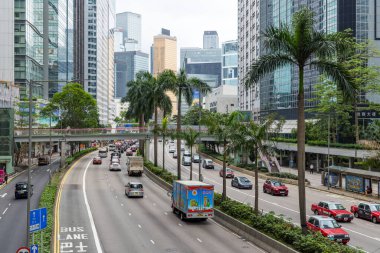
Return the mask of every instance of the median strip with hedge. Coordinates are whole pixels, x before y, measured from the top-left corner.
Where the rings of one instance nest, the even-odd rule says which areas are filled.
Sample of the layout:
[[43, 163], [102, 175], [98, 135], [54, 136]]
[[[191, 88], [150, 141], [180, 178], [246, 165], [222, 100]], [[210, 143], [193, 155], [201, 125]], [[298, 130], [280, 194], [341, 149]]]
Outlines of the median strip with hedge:
[[[47, 226], [43, 233], [43, 251], [41, 251], [41, 246], [40, 234], [36, 232], [34, 243], [39, 245], [40, 252], [47, 253], [51, 252], [51, 245], [53, 237], [54, 217], [54, 209], [56, 196], [61, 180], [69, 168], [67, 167], [61, 171], [57, 171], [53, 174], [49, 184], [45, 186], [44, 190], [41, 196], [39, 203], [39, 207], [46, 207], [48, 215], [47, 220]], [[70, 165], [72, 162], [89, 153], [96, 150], [96, 148], [89, 148], [76, 153], [72, 156], [67, 158], [66, 161], [67, 165]]]
[[[274, 212], [272, 212], [265, 214], [259, 214], [255, 213], [252, 207], [237, 201], [229, 199], [222, 201], [221, 194], [215, 192], [214, 199], [214, 204], [215, 208], [246, 224], [251, 227], [267, 235], [276, 240], [284, 243], [297, 251], [304, 253], [334, 253], [338, 252], [343, 253], [349, 253], [362, 252], [359, 250], [336, 243], [321, 235], [312, 233], [307, 235], [303, 235], [300, 227], [293, 224], [292, 222], [281, 217], [276, 216]], [[145, 161], [144, 163], [145, 167], [168, 183], [172, 184], [173, 180], [176, 180], [176, 176], [169, 172], [159, 167], [154, 166], [151, 162]]]

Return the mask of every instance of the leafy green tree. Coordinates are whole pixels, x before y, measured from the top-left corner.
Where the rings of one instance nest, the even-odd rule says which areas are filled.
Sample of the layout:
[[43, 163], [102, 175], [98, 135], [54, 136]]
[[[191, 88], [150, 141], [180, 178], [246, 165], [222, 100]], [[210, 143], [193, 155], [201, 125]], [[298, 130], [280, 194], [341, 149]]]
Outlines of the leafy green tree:
[[169, 121], [167, 117], [164, 117], [162, 121], [160, 126], [159, 126], [153, 130], [155, 134], [157, 134], [161, 135], [163, 139], [162, 146], [163, 153], [162, 154], [163, 163], [162, 167], [164, 171], [165, 169], [165, 149], [166, 137], [171, 135], [171, 132], [169, 128], [168, 127]]
[[[192, 160], [193, 152], [193, 148], [196, 143], [200, 133], [191, 128], [190, 128], [185, 131], [182, 132], [182, 137], [185, 141], [187, 146], [190, 148], [190, 152], [191, 158]], [[190, 166], [190, 180], [194, 179], [193, 178], [193, 165], [191, 161]]]
[[239, 112], [235, 111], [234, 113], [228, 114], [213, 113], [202, 119], [203, 123], [208, 126], [208, 130], [211, 135], [215, 135], [219, 142], [221, 142], [223, 146], [223, 187], [222, 200], [226, 200], [227, 196], [226, 189], [226, 168], [227, 156], [230, 151], [234, 150], [237, 145], [234, 144], [234, 141], [240, 138], [239, 130], [239, 126], [242, 116]]
[[303, 233], [307, 234], [306, 217], [305, 186], [305, 138], [304, 91], [304, 78], [305, 68], [311, 68], [316, 69], [327, 76], [337, 84], [345, 98], [352, 98], [355, 96], [356, 88], [355, 84], [350, 80], [350, 76], [347, 70], [337, 59], [337, 54], [340, 54], [349, 47], [347, 40], [348, 34], [336, 33], [327, 34], [322, 31], [317, 31], [314, 22], [313, 12], [307, 8], [304, 8], [294, 13], [290, 26], [286, 24], [282, 24], [278, 27], [270, 26], [263, 34], [264, 49], [269, 53], [262, 56], [251, 65], [249, 72], [246, 77], [246, 83], [247, 87], [253, 86], [263, 77], [267, 74], [279, 68], [290, 65], [295, 67], [298, 72], [299, 79], [298, 88], [298, 96], [297, 100], [298, 104], [297, 139], [297, 161], [298, 173], [299, 195], [300, 221]]
[[194, 90], [198, 90], [204, 94], [212, 90], [204, 81], [197, 78], [193, 77], [188, 78], [186, 73], [184, 69], [180, 69], [177, 75], [172, 71], [168, 70], [166, 75], [165, 82], [170, 86], [170, 90], [175, 94], [178, 100], [177, 107], [178, 114], [177, 119], [177, 150], [178, 154], [177, 159], [177, 174], [179, 181], [181, 178], [181, 146], [181, 142], [180, 138], [181, 134], [181, 108], [182, 98], [184, 98], [187, 104], [191, 105], [193, 98], [193, 94]]
[[183, 118], [183, 125], [198, 125], [200, 120], [199, 116], [199, 112], [201, 109], [201, 117], [207, 117], [207, 116], [210, 112], [211, 111], [204, 109], [202, 109], [197, 105], [190, 107], [188, 111], [186, 113]]
[[64, 128], [70, 127], [71, 128], [95, 128], [99, 126], [99, 115], [97, 107], [97, 103], [95, 99], [88, 93], [83, 89], [81, 84], [77, 83], [69, 83], [63, 87], [62, 92], [58, 92], [54, 94], [53, 98], [51, 99], [46, 107], [45, 111], [48, 110], [60, 111], [61, 116], [57, 125], [57, 126], [61, 126]]

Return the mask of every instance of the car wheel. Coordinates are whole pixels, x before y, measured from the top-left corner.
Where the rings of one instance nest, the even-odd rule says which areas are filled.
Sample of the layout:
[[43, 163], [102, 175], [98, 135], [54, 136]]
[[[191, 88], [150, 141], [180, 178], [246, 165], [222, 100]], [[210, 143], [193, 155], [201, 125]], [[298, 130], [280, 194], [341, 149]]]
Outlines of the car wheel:
[[266, 189], [264, 188], [263, 187], [263, 192], [266, 193]]
[[315, 215], [319, 215], [319, 214], [318, 210], [315, 210], [314, 213]]
[[377, 218], [376, 217], [372, 217], [372, 222], [376, 224], [377, 222]]
[[183, 221], [186, 219], [184, 213], [182, 212], [180, 212], [180, 219]]
[[358, 212], [355, 212], [354, 214], [355, 218], [359, 218], [359, 216]]
[[272, 188], [270, 192], [273, 197], [274, 195], [274, 190], [273, 192]]

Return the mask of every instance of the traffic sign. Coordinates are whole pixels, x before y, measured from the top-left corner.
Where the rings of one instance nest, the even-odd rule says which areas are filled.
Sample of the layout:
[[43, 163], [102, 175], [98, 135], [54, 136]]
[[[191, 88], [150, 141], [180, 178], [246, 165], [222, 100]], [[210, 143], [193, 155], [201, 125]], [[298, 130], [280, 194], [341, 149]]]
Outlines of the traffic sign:
[[29, 248], [26, 247], [22, 247], [20, 248], [15, 252], [18, 253], [30, 253]]
[[30, 225], [29, 223], [30, 228], [30, 232], [36, 232], [45, 228], [46, 228], [47, 224], [47, 209], [45, 208], [41, 208], [39, 209], [31, 210], [30, 213]]
[[30, 247], [31, 251], [31, 253], [38, 253], [38, 245], [34, 244], [36, 245], [33, 245]]

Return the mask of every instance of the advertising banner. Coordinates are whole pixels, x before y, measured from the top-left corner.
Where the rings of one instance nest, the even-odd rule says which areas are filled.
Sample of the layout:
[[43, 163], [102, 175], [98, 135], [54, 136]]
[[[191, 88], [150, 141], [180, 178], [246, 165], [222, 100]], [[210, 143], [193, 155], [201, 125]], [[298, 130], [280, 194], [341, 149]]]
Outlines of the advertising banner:
[[349, 191], [357, 192], [362, 193], [364, 192], [364, 179], [361, 177], [349, 175], [346, 175], [346, 190]]

